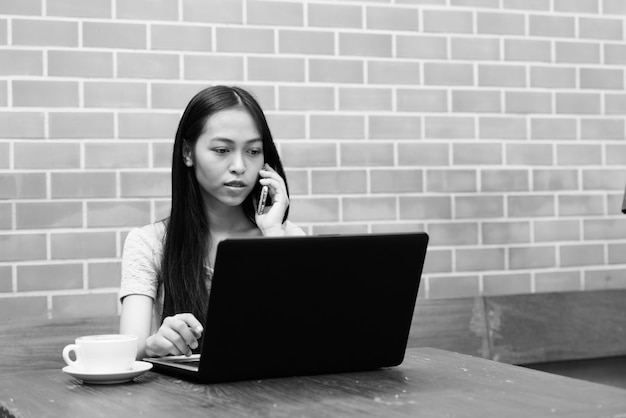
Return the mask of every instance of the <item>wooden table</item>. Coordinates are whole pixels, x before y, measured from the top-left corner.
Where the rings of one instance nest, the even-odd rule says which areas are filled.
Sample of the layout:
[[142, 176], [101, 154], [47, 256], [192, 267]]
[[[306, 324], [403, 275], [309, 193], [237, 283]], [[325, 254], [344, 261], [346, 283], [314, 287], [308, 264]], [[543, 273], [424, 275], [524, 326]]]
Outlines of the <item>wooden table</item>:
[[4, 372], [0, 379], [0, 417], [120, 417], [124, 416], [173, 417], [219, 416], [236, 417], [265, 416], [275, 417], [316, 416], [435, 417], [626, 417], [626, 390], [549, 374], [520, 367], [432, 348], [414, 348], [407, 350], [404, 362], [398, 367], [367, 372], [261, 380], [209, 385], [195, 384], [149, 371], [132, 382], [116, 385], [86, 385], [62, 372], [60, 368], [36, 370]]

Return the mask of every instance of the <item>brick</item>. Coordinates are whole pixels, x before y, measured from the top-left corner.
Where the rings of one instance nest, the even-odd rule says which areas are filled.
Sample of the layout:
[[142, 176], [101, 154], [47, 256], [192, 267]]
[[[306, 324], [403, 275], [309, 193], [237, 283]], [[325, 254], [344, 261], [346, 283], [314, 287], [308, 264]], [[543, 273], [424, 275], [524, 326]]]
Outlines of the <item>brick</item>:
[[326, 234], [365, 234], [369, 233], [368, 224], [356, 224], [346, 224], [324, 225], [323, 224], [317, 225], [313, 225], [311, 229], [313, 235]]
[[621, 69], [595, 68], [580, 68], [580, 87], [583, 89], [613, 89], [624, 90], [624, 71]]
[[391, 84], [395, 85], [400, 84], [412, 85], [421, 84], [420, 77], [421, 72], [419, 63], [409, 62], [385, 61], [369, 61], [367, 64], [368, 83], [373, 84]]
[[565, 88], [576, 88], [578, 79], [576, 70], [575, 68], [559, 67], [540, 67], [534, 66], [530, 68], [530, 83], [531, 87], [548, 88], [552, 89]]
[[580, 241], [581, 237], [579, 223], [577, 220], [553, 220], [546, 221], [535, 221], [533, 227], [533, 234], [535, 242], [549, 242], [572, 241]]
[[462, 6], [484, 8], [499, 8], [499, 0], [451, 0], [451, 5], [456, 6]]
[[246, 13], [247, 17], [246, 21], [248, 24], [259, 25], [282, 26], [303, 26], [303, 4], [296, 2], [266, 1], [261, 0], [247, 3]]
[[575, 1], [567, 0], [555, 0], [554, 9], [556, 12], [575, 13], [599, 13], [598, 4], [598, 0], [579, 0]]
[[482, 243], [486, 245], [503, 245], [529, 243], [531, 238], [531, 231], [530, 222], [509, 220], [502, 222], [499, 221], [495, 222], [483, 222], [481, 228]]
[[82, 203], [78, 202], [38, 202], [34, 203], [16, 203], [16, 225], [17, 229], [60, 228], [82, 227]]
[[531, 10], [546, 10], [546, 11], [551, 9], [551, 0], [503, 0], [503, 8], [508, 9]]
[[122, 200], [124, 201], [106, 202], [87, 202], [87, 227], [110, 227], [133, 226], [144, 225], [150, 223], [150, 202], [146, 201], [134, 201]]
[[436, 299], [441, 298], [451, 298], [474, 297], [480, 295], [480, 281], [478, 276], [433, 276], [428, 278], [428, 298]]
[[74, 259], [97, 258], [111, 258], [116, 256], [116, 251], [115, 232], [70, 232], [66, 233], [52, 233], [50, 237], [51, 247], [51, 255], [52, 259]]
[[121, 262], [90, 262], [88, 265], [88, 288], [93, 289], [114, 287], [118, 288], [120, 286], [121, 278]]
[[518, 143], [516, 144], [505, 144], [505, 159], [508, 164], [532, 165], [536, 166], [547, 165], [552, 165], [554, 158], [552, 144], [538, 144]]
[[46, 264], [48, 265], [17, 266], [17, 288], [18, 292], [35, 291], [65, 290], [72, 289], [79, 289], [83, 287], [83, 269], [82, 264]]
[[13, 45], [23, 45], [40, 47], [47, 46], [78, 47], [78, 23], [69, 21], [37, 20], [15, 19], [12, 22], [12, 41]]
[[623, 140], [626, 135], [624, 121], [625, 120], [621, 119], [585, 119], [581, 120], [581, 139], [615, 140]]
[[602, 0], [602, 9], [603, 13], [608, 14], [615, 14], [626, 15], [626, 4], [621, 0]]
[[150, 96], [151, 100], [152, 108], [163, 109], [171, 109], [180, 110], [185, 108], [190, 100], [201, 90], [206, 86], [203, 84], [182, 84], [174, 82], [172, 83], [164, 82], [166, 83], [152, 83]]
[[477, 271], [479, 272], [491, 270], [503, 270], [505, 267], [505, 248], [473, 248], [471, 249], [459, 249], [456, 253], [456, 271], [462, 272], [465, 271]]
[[363, 193], [367, 192], [367, 172], [364, 170], [312, 170], [311, 175], [312, 194], [346, 194]]
[[539, 36], [555, 38], [564, 37], [574, 38], [576, 35], [576, 21], [575, 17], [551, 15], [529, 15], [528, 19], [529, 29], [529, 34], [532, 36]]
[[532, 279], [530, 274], [513, 274], [508, 273], [504, 274], [487, 274], [483, 276], [483, 295], [490, 296], [500, 295], [519, 294], [531, 293], [531, 283]]
[[604, 44], [604, 63], [608, 64], [617, 65], [626, 65], [626, 45], [622, 44]]
[[333, 4], [320, 4], [310, 3], [307, 8], [308, 26], [331, 27], [340, 28], [344, 29], [349, 28], [363, 28], [362, 13], [362, 9], [360, 6]]
[[296, 138], [301, 139], [306, 137], [306, 118], [304, 115], [282, 114], [271, 115], [265, 114], [273, 135], [274, 139], [287, 139]]
[[267, 57], [254, 57], [252, 56], [248, 58], [248, 80], [263, 81], [298, 82], [305, 82], [305, 60], [301, 58]]
[[346, 197], [342, 199], [342, 219], [349, 222], [354, 221], [370, 221], [396, 219], [396, 201], [395, 197]]
[[556, 212], [554, 196], [537, 194], [535, 195], [515, 195], [507, 197], [508, 216], [512, 218], [521, 217], [532, 217], [555, 216]]
[[290, 220], [297, 223], [305, 221], [308, 222], [339, 222], [339, 198], [322, 198], [316, 197], [314, 198], [294, 198], [290, 199]]
[[502, 159], [503, 155], [502, 150], [502, 144], [494, 143], [458, 143], [453, 145], [452, 159], [455, 166], [466, 165], [498, 165], [503, 163]]
[[113, 23], [107, 22], [99, 22], [83, 21], [82, 25], [83, 47], [132, 49], [137, 50], [146, 49], [147, 45], [147, 27], [145, 24], [131, 23], [122, 23], [118, 21]]
[[594, 93], [556, 93], [556, 112], [562, 114], [597, 114], [601, 113], [601, 95]]
[[335, 48], [335, 42], [333, 33], [324, 31], [284, 30], [278, 30], [278, 53], [289, 53], [313, 55], [333, 55], [336, 53]]
[[6, 1], [0, 2], [0, 14], [15, 15], [33, 15], [37, 16], [42, 15], [42, 5], [41, 0], [22, 0], [18, 2], [12, 1]]
[[446, 63], [427, 63], [424, 64], [424, 84], [431, 85], [470, 86], [474, 84], [474, 73], [472, 64]]
[[583, 232], [586, 240], [619, 240], [623, 239], [623, 232], [626, 226], [624, 219], [585, 219], [583, 222]]
[[189, 21], [207, 23], [243, 23], [243, 0], [182, 0], [183, 21]]
[[506, 61], [519, 61], [542, 62], [551, 62], [552, 58], [552, 49], [550, 41], [545, 40], [523, 39], [504, 39], [504, 57]]
[[194, 55], [184, 56], [184, 78], [190, 80], [244, 80], [244, 62], [243, 57], [237, 56], [226, 56], [214, 55], [208, 56]]
[[171, 201], [169, 199], [161, 201], [154, 200], [154, 216], [151, 222], [156, 222], [157, 220], [161, 220], [166, 218], [170, 216], [171, 212]]
[[382, 223], [376, 223], [371, 225], [371, 233], [396, 233], [415, 232], [419, 232], [424, 231], [424, 224], [419, 223], [392, 222], [386, 223]]
[[337, 152], [335, 143], [320, 143], [316, 142], [312, 143], [290, 143], [281, 145], [281, 158], [286, 166], [294, 168], [297, 167], [334, 167], [338, 165]]
[[19, 138], [30, 139], [37, 139], [45, 137], [44, 118], [44, 114], [41, 112], [0, 112], [0, 138], [8, 138], [15, 139]]
[[[167, 143], [152, 143], [152, 166], [155, 168], [170, 168], [172, 164], [173, 142], [169, 142]], [[137, 153], [136, 153], [141, 160], [137, 160], [136, 164], [142, 167], [148, 168], [148, 148]], [[117, 152], [113, 150], [110, 152]]]
[[502, 105], [500, 98], [500, 92], [496, 91], [468, 90], [459, 90], [455, 91], [452, 91], [452, 111], [455, 113], [500, 113]]
[[46, 14], [49, 16], [58, 16], [84, 18], [112, 18], [112, 7], [111, 0], [47, 0], [46, 5]]
[[618, 145], [608, 145], [605, 147], [606, 151], [606, 165], [626, 165], [626, 145], [620, 144]]
[[0, 107], [6, 107], [8, 104], [8, 81], [0, 81]]
[[574, 169], [540, 169], [533, 171], [533, 190], [540, 191], [555, 191], [578, 190], [579, 186], [578, 177], [578, 172]]
[[426, 258], [423, 269], [423, 274], [441, 273], [445, 273], [452, 272], [452, 251], [446, 250], [428, 249], [428, 255]]
[[626, 269], [603, 269], [601, 270], [591, 270], [585, 271], [584, 276], [585, 290], [619, 289], [623, 289], [626, 288]]
[[[5, 230], [9, 230], [13, 229], [13, 211], [11, 203], [4, 202], [0, 204], [0, 229]], [[1, 273], [1, 267], [0, 270], [0, 277], [2, 276]]]
[[52, 76], [69, 77], [113, 77], [113, 54], [109, 52], [66, 51], [48, 51], [48, 75]]
[[430, 169], [426, 171], [426, 191], [431, 192], [442, 192], [446, 193], [455, 192], [473, 192], [477, 191], [477, 170], [452, 168], [450, 169]]
[[473, 18], [471, 12], [451, 10], [431, 10], [425, 9], [423, 12], [424, 32], [457, 33], [472, 33], [473, 29]]
[[131, 2], [116, 2], [116, 17], [120, 19], [173, 20], [178, 20], [178, 2], [173, 2], [169, 0], [135, 0]]
[[428, 228], [428, 232], [430, 236], [430, 246], [453, 246], [474, 245], [478, 244], [478, 224], [474, 222], [447, 222], [443, 223], [431, 223]]
[[50, 138], [73, 138], [77, 139], [100, 138], [112, 138], [114, 135], [114, 117], [113, 113], [101, 113], [89, 112], [85, 113], [63, 112], [55, 112], [49, 114], [49, 131]]
[[587, 42], [573, 42], [557, 41], [554, 46], [555, 52], [555, 58], [557, 63], [590, 64], [597, 64], [601, 62], [601, 49], [599, 44]]
[[529, 170], [509, 168], [496, 168], [492, 169], [481, 169], [480, 176], [481, 191], [487, 192], [530, 191], [529, 180], [530, 175]]
[[482, 12], [478, 11], [476, 15], [477, 27], [477, 33], [480, 34], [505, 35], [525, 35], [525, 17], [521, 14], [494, 12]]
[[115, 173], [109, 172], [77, 172], [61, 173], [53, 172], [51, 175], [51, 198], [108, 198], [116, 196], [116, 178]]
[[432, 90], [404, 89], [400, 88], [396, 90], [397, 109], [398, 111], [421, 112], [445, 112], [448, 108], [448, 93], [444, 90]]
[[541, 139], [556, 140], [561, 139], [565, 140], [570, 139], [577, 139], [578, 133], [577, 123], [576, 119], [554, 118], [533, 118], [531, 121], [531, 139]]
[[499, 218], [504, 216], [504, 202], [502, 196], [456, 196], [454, 200], [455, 204], [455, 219], [465, 219], [469, 218], [476, 219], [480, 219]]
[[452, 200], [450, 196], [400, 196], [399, 201], [399, 215], [401, 220], [446, 219], [452, 219]]
[[289, 193], [292, 195], [307, 195], [311, 194], [308, 170], [304, 169], [294, 169], [296, 170], [286, 169], [286, 176], [288, 180]]
[[171, 139], [174, 135], [179, 122], [179, 115], [167, 113], [119, 113], [118, 118], [119, 138], [152, 139]]
[[13, 286], [13, 281], [12, 266], [0, 266], [0, 293], [9, 293], [14, 291]]
[[[608, 243], [608, 260], [609, 264], [622, 264], [626, 263], [626, 244], [618, 243]], [[0, 276], [2, 275], [0, 272]]]
[[224, 27], [216, 29], [216, 52], [223, 52], [269, 53], [275, 52], [274, 47], [274, 32], [272, 29], [256, 28]]
[[417, 31], [419, 28], [419, 17], [417, 9], [413, 8], [385, 7], [368, 6], [366, 9], [366, 28], [373, 30], [391, 30], [395, 32], [400, 31]]
[[392, 36], [387, 34], [369, 33], [339, 33], [338, 39], [339, 51], [339, 55], [344, 56], [386, 57], [392, 57]]
[[19, 296], [2, 298], [2, 303], [0, 303], [0, 321], [5, 324], [12, 322], [22, 321], [26, 319], [47, 319], [48, 310], [47, 307], [47, 296]]
[[398, 166], [428, 166], [449, 165], [450, 159], [450, 145], [437, 143], [400, 143], [397, 145], [398, 149]]
[[310, 116], [310, 134], [311, 138], [328, 139], [363, 139], [365, 136], [365, 117], [358, 115], [326, 114], [315, 114]]
[[524, 66], [516, 65], [504, 65], [498, 64], [494, 65], [490, 64], [480, 64], [478, 67], [478, 85], [486, 87], [526, 87], [526, 69]]
[[500, 60], [500, 43], [499, 39], [485, 38], [460, 38], [452, 37], [451, 42], [451, 58], [455, 60], [474, 60], [478, 61], [483, 60], [497, 61]]
[[560, 246], [560, 265], [565, 267], [578, 266], [604, 265], [604, 248], [603, 244], [573, 244], [571, 245], [564, 245]]
[[599, 40], [611, 40], [620, 41], [624, 39], [624, 29], [623, 20], [619, 19], [607, 19], [606, 17], [600, 18], [589, 18], [581, 17], [579, 20], [579, 36], [583, 38]]
[[84, 148], [85, 168], [90, 169], [98, 169], [109, 168], [113, 169], [120, 168], [147, 168], [149, 165], [149, 149], [148, 144], [138, 143], [109, 142], [105, 143], [85, 143]]
[[140, 197], [169, 197], [171, 194], [171, 181], [169, 172], [125, 172], [120, 174], [121, 186], [121, 197], [133, 198]]
[[9, 76], [13, 75], [20, 76], [43, 76], [43, 52], [35, 50], [20, 50], [12, 49], [10, 50], [0, 50], [0, 62], [2, 62], [2, 66], [0, 66], [0, 76]]
[[552, 113], [552, 94], [550, 93], [522, 91], [524, 92], [505, 92], [505, 112], [508, 113], [515, 114], [514, 113], [527, 114], [535, 113], [546, 114]]
[[513, 247], [509, 248], [509, 269], [514, 270], [522, 269], [545, 268], [556, 267], [556, 248], [553, 246], [536, 245], [531, 247]]
[[345, 83], [364, 83], [364, 63], [360, 60], [312, 58], [308, 60], [308, 66], [309, 81], [314, 82]]
[[429, 59], [445, 59], [448, 55], [448, 43], [446, 38], [442, 36], [422, 35], [412, 35], [396, 34], [396, 53], [398, 58]]
[[138, 108], [147, 107], [147, 85], [142, 82], [130, 82], [86, 81], [84, 84], [84, 105], [88, 108]]
[[327, 87], [291, 86], [282, 86], [278, 88], [279, 100], [279, 108], [282, 110], [335, 110], [334, 89], [331, 87]]
[[373, 169], [370, 173], [371, 193], [414, 193], [423, 191], [422, 183], [423, 181], [423, 171], [419, 169]]
[[156, 24], [151, 26], [150, 34], [151, 38], [150, 49], [159, 50], [188, 51], [195, 51], [208, 52], [212, 50], [212, 41], [213, 37], [211, 28], [203, 26], [181, 25], [162, 25]]
[[389, 111], [393, 109], [392, 101], [393, 97], [392, 90], [385, 88], [373, 88], [345, 87], [347, 88], [340, 87], [338, 90], [338, 106], [339, 110], [352, 111]]
[[520, 139], [524, 139], [528, 138], [527, 125], [525, 118], [515, 116], [513, 117], [499, 117], [483, 116], [478, 119], [478, 126], [479, 132], [478, 136], [482, 139], [495, 139], [499, 140]]
[[414, 116], [403, 116], [399, 115], [379, 116], [373, 115], [368, 117], [369, 123], [368, 122], [369, 139], [417, 139], [421, 138], [421, 118]]
[[0, 261], [16, 261], [39, 260], [46, 259], [46, 238], [45, 234], [4, 234], [0, 236]]
[[149, 79], [178, 79], [180, 75], [179, 72], [179, 57], [173, 54], [159, 53], [129, 53], [123, 52], [118, 54], [117, 67], [117, 73], [119, 77]]
[[602, 165], [602, 148], [600, 144], [557, 144], [557, 163], [562, 166], [569, 165], [579, 166], [584, 165]]
[[470, 117], [450, 116], [428, 116], [424, 118], [425, 134], [425, 138], [430, 139], [466, 139], [476, 137], [475, 133], [474, 118]]
[[382, 166], [393, 166], [394, 157], [393, 144], [383, 143], [373, 143], [369, 142], [365, 143], [360, 142], [358, 143], [344, 143], [340, 144], [340, 165], [348, 167], [361, 166], [369, 167]]
[[14, 173], [0, 173], [0, 199], [31, 199], [46, 198], [46, 173], [32, 173], [24, 172]]
[[582, 184], [583, 190], [600, 190], [605, 191], [609, 189], [616, 190], [623, 192], [624, 188], [623, 181], [623, 170], [607, 169], [593, 169], [588, 169], [582, 170]]
[[77, 107], [79, 104], [79, 88], [78, 83], [73, 81], [23, 80], [15, 80], [12, 82], [13, 88], [13, 106], [36, 107]]
[[555, 292], [576, 291], [583, 290], [581, 287], [582, 280], [581, 279], [581, 275], [579, 271], [558, 271], [560, 272], [537, 273], [535, 276], [535, 292]]
[[73, 318], [96, 317], [117, 315], [119, 302], [117, 292], [113, 293], [82, 294], [66, 295], [52, 295], [52, 318]]

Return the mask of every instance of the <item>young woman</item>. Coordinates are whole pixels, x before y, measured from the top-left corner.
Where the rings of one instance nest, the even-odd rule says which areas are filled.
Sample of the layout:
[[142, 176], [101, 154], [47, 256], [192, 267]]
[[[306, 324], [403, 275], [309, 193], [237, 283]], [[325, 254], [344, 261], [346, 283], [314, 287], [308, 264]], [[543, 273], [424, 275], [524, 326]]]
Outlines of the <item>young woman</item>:
[[[170, 217], [162, 221], [132, 230], [127, 236], [123, 250], [121, 291], [122, 311], [120, 325], [120, 333], [137, 335], [139, 339], [137, 357], [173, 355], [188, 355], [197, 348], [203, 331], [202, 324], [206, 310], [217, 246], [221, 240], [234, 237], [304, 235], [304, 231], [288, 221], [289, 196], [284, 170], [262, 109], [249, 93], [238, 87], [215, 86], [203, 90], [190, 100], [181, 118], [174, 142], [172, 165], [172, 196]], [[260, 214], [256, 209], [262, 186], [269, 186], [268, 203]]]

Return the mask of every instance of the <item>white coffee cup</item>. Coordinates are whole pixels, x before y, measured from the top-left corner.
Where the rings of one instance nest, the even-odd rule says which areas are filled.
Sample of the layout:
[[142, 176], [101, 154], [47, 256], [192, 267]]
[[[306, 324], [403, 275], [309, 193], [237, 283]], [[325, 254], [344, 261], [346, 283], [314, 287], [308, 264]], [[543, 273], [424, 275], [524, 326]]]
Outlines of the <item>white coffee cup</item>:
[[[98, 373], [120, 372], [131, 370], [133, 364], [136, 358], [137, 348], [137, 337], [133, 335], [111, 334], [105, 335], [97, 335], [83, 336], [76, 338], [75, 343], [67, 345], [63, 350], [63, 357], [67, 365], [85, 372]], [[75, 360], [69, 357], [73, 351]]]

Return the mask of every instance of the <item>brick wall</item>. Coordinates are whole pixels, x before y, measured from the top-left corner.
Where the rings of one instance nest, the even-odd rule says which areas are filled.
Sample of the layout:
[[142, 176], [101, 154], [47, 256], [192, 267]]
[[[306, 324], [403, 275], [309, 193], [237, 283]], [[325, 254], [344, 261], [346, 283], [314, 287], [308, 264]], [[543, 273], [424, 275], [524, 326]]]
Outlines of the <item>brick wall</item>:
[[168, 213], [170, 149], [180, 113], [191, 96], [207, 84], [240, 84], [252, 90], [263, 104], [288, 170], [292, 196], [292, 219], [313, 234], [427, 230], [432, 238], [420, 295], [431, 298], [626, 287], [626, 217], [619, 214], [626, 177], [625, 121], [626, 3], [622, 0], [375, 0], [364, 1], [148, 0], [0, 0], [0, 320], [116, 314], [119, 308], [117, 298], [122, 243], [130, 228], [160, 219]]

